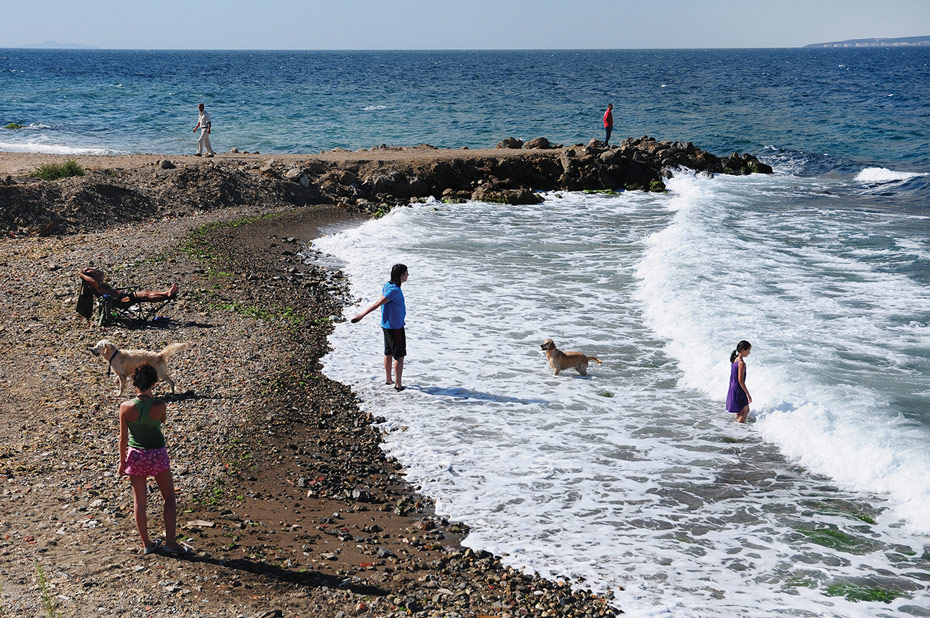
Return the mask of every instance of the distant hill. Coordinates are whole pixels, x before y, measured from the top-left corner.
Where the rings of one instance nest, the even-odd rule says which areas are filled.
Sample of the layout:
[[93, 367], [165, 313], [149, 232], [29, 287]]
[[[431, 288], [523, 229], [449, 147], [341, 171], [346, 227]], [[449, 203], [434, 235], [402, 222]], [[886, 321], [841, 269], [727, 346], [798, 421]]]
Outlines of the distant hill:
[[41, 43], [23, 45], [18, 47], [25, 49], [99, 49], [98, 47], [90, 45], [86, 45], [72, 42], [60, 43], [56, 41], [46, 41]]
[[804, 46], [804, 48], [826, 48], [849, 47], [930, 47], [930, 36], [916, 36], [914, 37], [888, 38], [854, 39], [842, 41], [811, 44]]

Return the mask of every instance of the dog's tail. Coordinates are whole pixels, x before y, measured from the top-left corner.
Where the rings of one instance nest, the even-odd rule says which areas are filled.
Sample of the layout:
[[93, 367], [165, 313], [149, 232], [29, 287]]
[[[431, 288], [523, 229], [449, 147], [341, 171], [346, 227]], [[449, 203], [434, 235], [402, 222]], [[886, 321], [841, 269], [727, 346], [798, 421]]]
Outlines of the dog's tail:
[[186, 350], [190, 347], [190, 343], [174, 343], [168, 345], [164, 348], [159, 353], [162, 357], [167, 358], [178, 352]]
[[599, 359], [595, 357], [591, 356], [586, 356], [586, 359], [595, 361], [598, 365], [602, 364], [602, 361]]

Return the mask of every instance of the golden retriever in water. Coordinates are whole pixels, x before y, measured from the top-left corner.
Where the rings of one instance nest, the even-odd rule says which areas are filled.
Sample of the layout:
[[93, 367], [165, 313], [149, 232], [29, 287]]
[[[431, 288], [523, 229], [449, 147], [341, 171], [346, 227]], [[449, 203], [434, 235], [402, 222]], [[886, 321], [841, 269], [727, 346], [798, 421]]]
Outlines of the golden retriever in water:
[[173, 394], [175, 390], [175, 383], [168, 374], [167, 359], [176, 352], [185, 350], [189, 347], [189, 343], [174, 343], [167, 346], [158, 353], [141, 350], [125, 350], [119, 349], [107, 339], [103, 339], [90, 349], [91, 353], [106, 360], [117, 377], [119, 382], [119, 388], [116, 394], [122, 394], [127, 384], [131, 384], [132, 374], [137, 367], [143, 364], [149, 364], [156, 370], [159, 380], [163, 381], [170, 385]]
[[541, 348], [546, 351], [547, 360], [554, 371], [554, 375], [559, 375], [560, 371], [565, 369], [574, 368], [580, 375], [587, 375], [588, 361], [595, 361], [599, 366], [603, 362], [595, 357], [586, 355], [580, 352], [563, 352], [557, 349], [552, 339], [548, 339], [541, 344]]

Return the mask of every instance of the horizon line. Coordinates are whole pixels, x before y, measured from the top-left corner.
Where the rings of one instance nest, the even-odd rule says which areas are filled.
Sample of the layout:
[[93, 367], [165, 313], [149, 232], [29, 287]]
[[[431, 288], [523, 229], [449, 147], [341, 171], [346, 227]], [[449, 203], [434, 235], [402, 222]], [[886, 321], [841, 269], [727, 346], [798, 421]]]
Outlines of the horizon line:
[[763, 50], [786, 49], [805, 49], [809, 44], [802, 46], [738, 47], [715, 47], [709, 46], [685, 47], [605, 47], [574, 48], [570, 47], [558, 48], [393, 48], [170, 48], [114, 48], [78, 45], [73, 47], [65, 46], [0, 46], [2, 50], [82, 51], [168, 51], [207, 52], [211, 51], [224, 52], [248, 52], [252, 51], [265, 52], [382, 52], [390, 51], [421, 52], [456, 51], [470, 52], [475, 51], [667, 51], [690, 50], [737, 50], [758, 49]]

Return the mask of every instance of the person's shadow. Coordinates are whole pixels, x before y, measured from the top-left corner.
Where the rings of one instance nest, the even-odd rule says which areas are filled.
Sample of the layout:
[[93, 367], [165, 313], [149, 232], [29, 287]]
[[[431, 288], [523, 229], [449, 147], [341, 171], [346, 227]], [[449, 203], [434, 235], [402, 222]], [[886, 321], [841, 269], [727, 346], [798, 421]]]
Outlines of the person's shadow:
[[163, 554], [167, 557], [194, 563], [212, 564], [220, 568], [231, 569], [269, 578], [282, 582], [318, 588], [328, 588], [348, 590], [358, 595], [383, 597], [389, 593], [385, 590], [376, 586], [354, 581], [350, 578], [324, 574], [317, 572], [302, 569], [298, 571], [285, 569], [273, 564], [241, 558], [231, 559], [224, 559], [216, 558], [207, 554], [191, 553], [187, 554]]
[[407, 387], [412, 390], [416, 390], [425, 394], [456, 399], [469, 400], [474, 400], [478, 402], [515, 403], [526, 405], [535, 404], [549, 404], [549, 401], [541, 399], [528, 399], [477, 391], [461, 387], [448, 387], [411, 385]]

